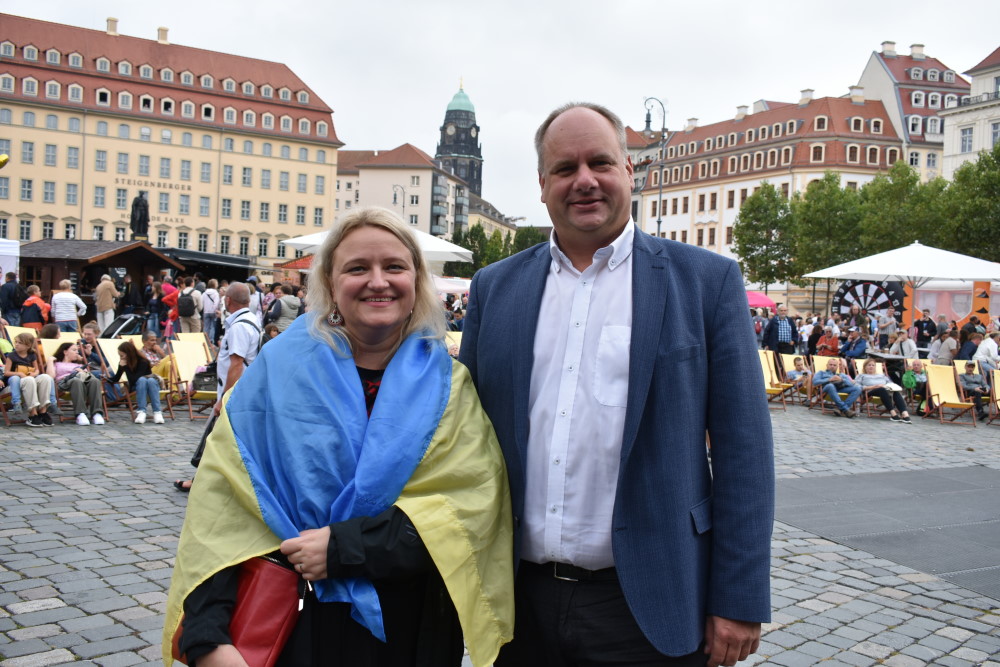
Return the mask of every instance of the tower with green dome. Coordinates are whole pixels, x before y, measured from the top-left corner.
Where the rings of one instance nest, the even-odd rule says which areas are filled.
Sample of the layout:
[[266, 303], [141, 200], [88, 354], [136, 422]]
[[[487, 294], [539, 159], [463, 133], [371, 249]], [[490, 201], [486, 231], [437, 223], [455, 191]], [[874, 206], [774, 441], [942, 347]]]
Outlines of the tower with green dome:
[[460, 88], [447, 107], [443, 124], [440, 128], [440, 137], [435, 156], [441, 167], [452, 172], [467, 183], [470, 191], [478, 196], [482, 195], [482, 162], [481, 147], [479, 143], [479, 127], [476, 122], [475, 108], [460, 83]]

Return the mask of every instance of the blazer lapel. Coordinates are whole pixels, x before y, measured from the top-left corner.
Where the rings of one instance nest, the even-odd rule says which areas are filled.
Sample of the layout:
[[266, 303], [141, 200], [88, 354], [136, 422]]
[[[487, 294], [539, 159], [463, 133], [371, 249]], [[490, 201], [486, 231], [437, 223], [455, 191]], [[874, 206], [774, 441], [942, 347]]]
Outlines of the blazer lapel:
[[628, 394], [622, 444], [622, 460], [626, 459], [633, 447], [646, 401], [661, 337], [666, 301], [668, 273], [668, 261], [663, 252], [663, 245], [637, 228], [635, 232], [633, 252], [632, 303], [633, 314], [630, 347]]
[[539, 314], [547, 276], [551, 263], [551, 258], [548, 243], [540, 246], [527, 257], [509, 294], [521, 302], [518, 311], [521, 315], [519, 325], [512, 327], [514, 352], [512, 367], [515, 435], [518, 450], [524, 462], [528, 443], [529, 405], [531, 374], [533, 366], [533, 349]]

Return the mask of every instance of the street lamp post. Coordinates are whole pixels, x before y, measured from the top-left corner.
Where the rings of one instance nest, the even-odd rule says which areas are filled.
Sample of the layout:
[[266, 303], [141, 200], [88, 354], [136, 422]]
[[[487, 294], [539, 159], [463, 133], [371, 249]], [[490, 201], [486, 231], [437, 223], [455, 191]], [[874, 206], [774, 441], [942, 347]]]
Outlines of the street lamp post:
[[649, 115], [654, 107], [654, 103], [659, 105], [661, 109], [662, 119], [660, 139], [660, 145], [659, 168], [660, 172], [658, 176], [659, 190], [656, 225], [657, 237], [661, 237], [663, 199], [663, 175], [662, 171], [665, 155], [665, 135], [666, 129], [665, 125], [666, 115], [665, 106], [662, 100], [655, 97], [648, 97], [644, 100], [644, 104], [647, 111], [647, 124]]
[[392, 184], [393, 194], [393, 205], [396, 206], [398, 197], [397, 195], [397, 191], [401, 192], [402, 196], [401, 209], [401, 218], [405, 224], [406, 221], [405, 216], [405, 208], [406, 190], [404, 186], [396, 184]]

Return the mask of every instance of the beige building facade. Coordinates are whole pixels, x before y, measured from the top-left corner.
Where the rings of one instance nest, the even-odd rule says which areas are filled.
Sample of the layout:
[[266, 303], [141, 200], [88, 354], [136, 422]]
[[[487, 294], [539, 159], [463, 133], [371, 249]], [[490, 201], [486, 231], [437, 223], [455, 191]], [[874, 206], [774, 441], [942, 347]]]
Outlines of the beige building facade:
[[0, 237], [24, 242], [47, 239], [128, 240], [131, 205], [140, 192], [146, 192], [150, 218], [148, 236], [152, 246], [239, 256], [264, 268], [291, 255], [278, 241], [327, 227], [334, 219], [338, 147], [329, 107], [284, 65], [170, 44], [163, 28], [154, 41], [120, 35], [112, 18], [104, 32], [5, 15], [0, 22], [0, 151], [10, 154], [10, 162], [0, 174]]

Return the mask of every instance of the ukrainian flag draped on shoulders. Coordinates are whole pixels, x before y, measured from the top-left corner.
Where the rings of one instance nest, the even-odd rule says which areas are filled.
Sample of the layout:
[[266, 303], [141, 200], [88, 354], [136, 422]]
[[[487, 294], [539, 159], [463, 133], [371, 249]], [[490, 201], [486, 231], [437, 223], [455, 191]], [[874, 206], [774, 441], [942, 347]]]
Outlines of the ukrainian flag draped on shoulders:
[[[277, 549], [283, 540], [299, 536], [300, 532], [360, 516], [374, 516], [395, 505], [405, 512], [417, 529], [451, 596], [474, 665], [490, 665], [513, 630], [513, 581], [511, 512], [505, 465], [492, 427], [483, 410], [467, 370], [449, 357], [442, 343], [414, 334], [405, 339], [386, 368], [370, 418], [367, 414], [361, 381], [352, 357], [310, 334], [307, 313], [266, 346], [226, 398], [224, 408], [208, 441], [189, 499], [169, 593], [163, 647], [165, 664], [171, 665], [170, 646], [188, 593], [218, 571]], [[329, 579], [313, 583], [320, 601], [351, 603], [353, 618], [385, 642], [381, 612], [375, 588], [367, 579]]]

